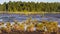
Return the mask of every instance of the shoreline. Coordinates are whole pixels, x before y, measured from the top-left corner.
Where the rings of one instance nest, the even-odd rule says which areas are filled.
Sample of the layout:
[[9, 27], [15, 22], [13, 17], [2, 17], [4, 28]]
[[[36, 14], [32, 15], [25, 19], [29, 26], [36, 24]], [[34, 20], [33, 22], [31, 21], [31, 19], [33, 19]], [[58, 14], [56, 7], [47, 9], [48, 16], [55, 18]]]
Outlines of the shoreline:
[[51, 14], [49, 13], [56, 14], [60, 14], [60, 12], [7, 12], [9, 11], [3, 12], [4, 11], [0, 12], [0, 14], [5, 14], [3, 13], [8, 14], [44, 14], [48, 13]]

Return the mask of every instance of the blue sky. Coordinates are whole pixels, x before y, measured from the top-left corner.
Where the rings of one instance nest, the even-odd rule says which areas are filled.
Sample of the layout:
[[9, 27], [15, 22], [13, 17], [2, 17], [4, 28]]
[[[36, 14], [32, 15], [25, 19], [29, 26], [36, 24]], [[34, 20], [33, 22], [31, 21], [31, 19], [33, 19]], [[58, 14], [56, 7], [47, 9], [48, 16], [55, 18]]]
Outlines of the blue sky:
[[32, 2], [30, 1], [37, 2], [60, 2], [60, 0], [0, 0], [0, 2], [1, 4], [5, 2], [14, 1], [21, 1], [24, 2], [22, 1], [28, 2], [28, 1]]

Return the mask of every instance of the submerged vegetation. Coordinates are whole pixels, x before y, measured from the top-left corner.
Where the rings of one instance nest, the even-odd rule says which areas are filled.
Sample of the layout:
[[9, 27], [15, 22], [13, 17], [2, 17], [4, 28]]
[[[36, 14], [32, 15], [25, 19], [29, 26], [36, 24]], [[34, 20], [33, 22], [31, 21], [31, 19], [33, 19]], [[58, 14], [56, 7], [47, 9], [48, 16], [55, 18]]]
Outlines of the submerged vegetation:
[[21, 23], [15, 20], [13, 24], [9, 22], [5, 23], [0, 23], [0, 33], [3, 34], [28, 34], [30, 31], [30, 34], [33, 34], [33, 32], [36, 34], [38, 33], [39, 34], [39, 32], [44, 34], [48, 34], [46, 33], [47, 31], [48, 33], [49, 34], [54, 33], [58, 33], [58, 22], [54, 21], [44, 21], [38, 22], [37, 20], [33, 20], [30, 19], [26, 20], [26, 21]]

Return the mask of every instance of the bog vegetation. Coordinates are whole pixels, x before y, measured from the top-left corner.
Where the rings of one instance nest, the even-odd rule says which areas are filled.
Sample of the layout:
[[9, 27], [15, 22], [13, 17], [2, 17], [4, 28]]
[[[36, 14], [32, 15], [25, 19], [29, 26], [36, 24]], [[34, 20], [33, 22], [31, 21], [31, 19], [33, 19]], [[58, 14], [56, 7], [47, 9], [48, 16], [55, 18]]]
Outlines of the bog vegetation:
[[[11, 22], [3, 23], [4, 22], [0, 23], [0, 33], [3, 34], [18, 34], [16, 33], [23, 34], [29, 34], [27, 33], [33, 34], [33, 33], [37, 34], [37, 31], [39, 33], [48, 34], [55, 33], [53, 34], [58, 34], [58, 22], [54, 21], [49, 21], [51, 22], [45, 21], [38, 22], [37, 20], [33, 20], [33, 21], [30, 19], [26, 20], [26, 21], [21, 23], [15, 20], [13, 24], [9, 23]], [[46, 33], [47, 32], [49, 33]]]

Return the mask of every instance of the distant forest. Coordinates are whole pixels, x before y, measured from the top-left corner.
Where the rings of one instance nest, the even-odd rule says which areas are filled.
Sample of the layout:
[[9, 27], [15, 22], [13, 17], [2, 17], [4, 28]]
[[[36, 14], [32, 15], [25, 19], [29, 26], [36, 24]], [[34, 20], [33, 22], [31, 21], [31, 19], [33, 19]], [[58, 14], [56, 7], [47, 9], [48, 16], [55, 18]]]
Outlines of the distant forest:
[[37, 2], [20, 2], [22, 1], [13, 2], [9, 1], [8, 3], [4, 2], [3, 4], [0, 4], [0, 11], [5, 11], [14, 12], [18, 11], [16, 12], [26, 12], [24, 11], [29, 12], [60, 12], [60, 3], [57, 2], [51, 3], [46, 2], [48, 3], [41, 2], [39, 3], [40, 2], [35, 3]]

